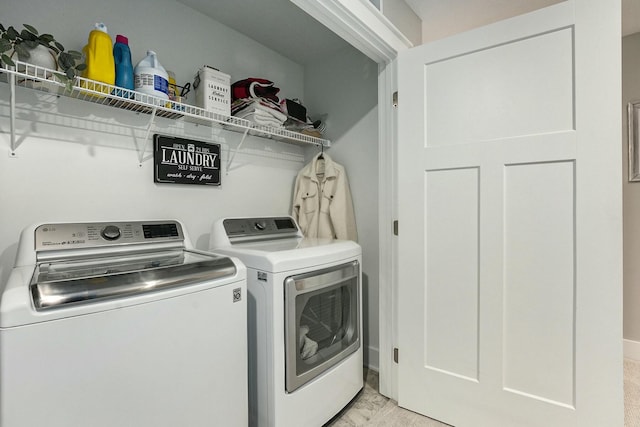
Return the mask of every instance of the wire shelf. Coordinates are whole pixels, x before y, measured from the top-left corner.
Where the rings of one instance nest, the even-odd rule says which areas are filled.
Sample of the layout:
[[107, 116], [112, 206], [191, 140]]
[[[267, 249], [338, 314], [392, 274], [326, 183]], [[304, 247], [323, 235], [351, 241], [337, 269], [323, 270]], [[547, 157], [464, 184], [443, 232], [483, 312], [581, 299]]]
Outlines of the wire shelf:
[[8, 77], [15, 76], [15, 85], [52, 93], [89, 102], [108, 106], [137, 113], [142, 113], [175, 120], [180, 119], [198, 124], [221, 127], [228, 130], [276, 140], [299, 145], [309, 144], [326, 147], [330, 147], [330, 141], [296, 132], [267, 126], [257, 125], [247, 120], [219, 114], [194, 106], [169, 100], [76, 76], [72, 85], [67, 85], [64, 73], [15, 60], [16, 67], [0, 67], [0, 75], [5, 73]]

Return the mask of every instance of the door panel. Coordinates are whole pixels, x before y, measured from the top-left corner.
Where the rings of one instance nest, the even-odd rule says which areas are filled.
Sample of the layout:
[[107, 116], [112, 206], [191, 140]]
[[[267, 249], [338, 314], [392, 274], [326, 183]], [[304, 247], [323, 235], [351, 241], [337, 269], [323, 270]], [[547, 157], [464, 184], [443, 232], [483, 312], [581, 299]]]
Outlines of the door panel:
[[398, 404], [456, 426], [622, 425], [621, 336], [621, 238], [619, 53], [619, 12], [611, 2], [574, 0], [400, 53], [399, 60], [398, 192], [400, 229], [399, 244], [399, 359]]
[[503, 319], [504, 389], [513, 392], [573, 407], [574, 403], [574, 347], [575, 309], [574, 304], [575, 266], [574, 162], [567, 161], [509, 165], [505, 166], [504, 189], [504, 314]]
[[[443, 170], [427, 171], [425, 175], [426, 225], [427, 229], [426, 250], [426, 287], [425, 365], [432, 369], [476, 381], [478, 377], [478, 288], [479, 192], [478, 168], [464, 168]], [[450, 329], [456, 330], [457, 340], [450, 340]], [[443, 324], [450, 327], [442, 328]]]
[[[532, 37], [425, 64], [426, 113], [427, 131], [426, 143], [430, 146], [470, 143], [573, 129], [573, 32], [571, 28], [564, 28], [553, 32]], [[502, 93], [508, 96], [495, 96]], [[528, 54], [522, 55], [524, 49]]]

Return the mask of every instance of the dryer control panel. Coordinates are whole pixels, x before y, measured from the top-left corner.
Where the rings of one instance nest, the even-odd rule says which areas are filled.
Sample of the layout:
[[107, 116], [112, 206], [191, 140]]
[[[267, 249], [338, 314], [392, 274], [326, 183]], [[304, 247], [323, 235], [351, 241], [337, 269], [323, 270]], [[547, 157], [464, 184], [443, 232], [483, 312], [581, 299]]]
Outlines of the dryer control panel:
[[226, 235], [232, 240], [236, 238], [251, 238], [260, 239], [267, 238], [271, 239], [276, 238], [298, 236], [300, 231], [292, 217], [263, 217], [261, 218], [235, 218], [225, 219], [223, 223]]

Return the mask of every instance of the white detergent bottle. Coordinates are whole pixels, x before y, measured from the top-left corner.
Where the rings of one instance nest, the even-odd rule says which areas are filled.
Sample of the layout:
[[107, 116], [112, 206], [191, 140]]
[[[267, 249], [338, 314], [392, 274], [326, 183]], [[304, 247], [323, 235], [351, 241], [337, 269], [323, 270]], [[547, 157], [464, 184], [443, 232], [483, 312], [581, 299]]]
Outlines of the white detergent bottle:
[[134, 81], [135, 91], [155, 96], [164, 99], [168, 99], [168, 75], [165, 69], [158, 61], [154, 51], [149, 50], [146, 57], [137, 64], [134, 70]]

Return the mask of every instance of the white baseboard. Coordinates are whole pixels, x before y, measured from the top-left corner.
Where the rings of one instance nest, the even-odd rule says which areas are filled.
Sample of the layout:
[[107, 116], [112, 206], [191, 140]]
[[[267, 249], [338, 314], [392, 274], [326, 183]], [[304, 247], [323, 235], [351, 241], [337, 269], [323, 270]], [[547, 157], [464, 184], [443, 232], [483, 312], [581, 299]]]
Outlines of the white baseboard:
[[371, 369], [379, 372], [379, 349], [371, 346], [363, 348], [364, 352], [363, 357], [364, 361], [364, 365]]
[[624, 339], [623, 342], [623, 349], [624, 357], [630, 359], [640, 361], [640, 341], [636, 341]]

